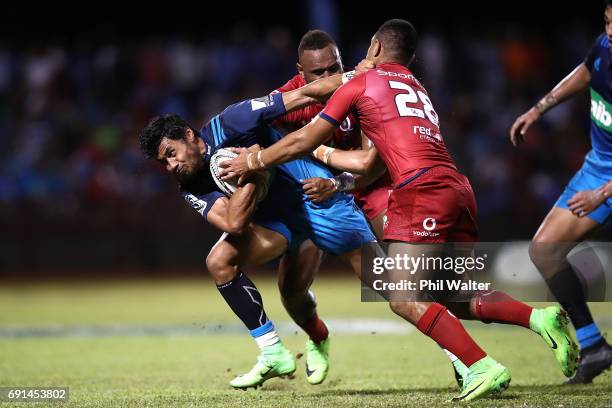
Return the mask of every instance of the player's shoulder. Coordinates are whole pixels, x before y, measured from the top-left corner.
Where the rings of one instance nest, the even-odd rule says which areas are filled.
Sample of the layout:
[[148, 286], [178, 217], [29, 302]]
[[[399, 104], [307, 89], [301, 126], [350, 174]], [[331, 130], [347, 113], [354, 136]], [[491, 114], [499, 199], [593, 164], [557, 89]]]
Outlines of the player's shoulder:
[[608, 38], [605, 32], [603, 32], [596, 38], [594, 46], [600, 49], [601, 50], [605, 50], [609, 49], [610, 45]]
[[183, 197], [190, 195], [202, 196], [219, 190], [212, 177], [209, 167], [209, 163], [207, 161], [198, 176], [187, 182], [183, 182], [179, 184], [179, 194]]

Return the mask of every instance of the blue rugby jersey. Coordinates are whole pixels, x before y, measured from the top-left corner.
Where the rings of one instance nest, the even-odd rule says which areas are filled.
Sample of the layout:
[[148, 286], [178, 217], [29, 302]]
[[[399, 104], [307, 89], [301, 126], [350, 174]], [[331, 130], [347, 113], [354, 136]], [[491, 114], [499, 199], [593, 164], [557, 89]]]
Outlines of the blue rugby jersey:
[[601, 177], [612, 178], [612, 61], [612, 53], [607, 36], [604, 32], [597, 39], [584, 61], [591, 74], [590, 88], [591, 102], [591, 121], [590, 134], [592, 149], [587, 155], [585, 163], [591, 166]]
[[[270, 125], [273, 120], [287, 113], [282, 98], [282, 94], [277, 93], [260, 98], [246, 100], [229, 106], [221, 113], [215, 116], [200, 130], [199, 135], [206, 145], [205, 164], [205, 170], [201, 177], [189, 186], [182, 186], [181, 194], [188, 203], [205, 218], [215, 201], [224, 196], [215, 184], [209, 169], [210, 158], [218, 149], [228, 147], [248, 147], [257, 143], [263, 147], [267, 147], [279, 140], [283, 136]], [[318, 207], [319, 205], [311, 202], [304, 193], [300, 180], [313, 177], [329, 178], [333, 176], [332, 172], [322, 164], [311, 158], [305, 157], [277, 166], [269, 190], [267, 198], [259, 205], [282, 205]], [[338, 194], [328, 202], [334, 202], [342, 194]]]

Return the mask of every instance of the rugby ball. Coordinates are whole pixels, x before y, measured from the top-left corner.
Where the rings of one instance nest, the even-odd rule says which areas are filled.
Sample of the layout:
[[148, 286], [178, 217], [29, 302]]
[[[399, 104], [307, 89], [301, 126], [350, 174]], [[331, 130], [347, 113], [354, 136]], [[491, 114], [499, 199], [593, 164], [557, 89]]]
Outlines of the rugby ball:
[[211, 157], [210, 162], [210, 170], [212, 177], [216, 184], [223, 193], [228, 197], [232, 195], [236, 190], [237, 186], [237, 180], [233, 180], [227, 181], [221, 179], [219, 175], [221, 171], [219, 164], [227, 160], [231, 160], [239, 155], [228, 149], [222, 148], [214, 153]]

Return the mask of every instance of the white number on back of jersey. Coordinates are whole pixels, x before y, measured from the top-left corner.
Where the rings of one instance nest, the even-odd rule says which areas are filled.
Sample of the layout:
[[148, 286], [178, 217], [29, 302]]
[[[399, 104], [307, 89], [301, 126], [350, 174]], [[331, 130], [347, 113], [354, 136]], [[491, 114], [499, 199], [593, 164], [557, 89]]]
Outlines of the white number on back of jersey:
[[[409, 116], [423, 118], [427, 117], [435, 126], [439, 126], [439, 121], [438, 116], [434, 109], [430, 99], [427, 95], [419, 90], [415, 91], [412, 87], [402, 82], [394, 81], [389, 80], [390, 87], [394, 89], [398, 89], [407, 91], [407, 93], [401, 93], [396, 95], [395, 100], [399, 115], [403, 117]], [[423, 109], [408, 106], [408, 104], [413, 104], [417, 103], [419, 98], [423, 104]]]

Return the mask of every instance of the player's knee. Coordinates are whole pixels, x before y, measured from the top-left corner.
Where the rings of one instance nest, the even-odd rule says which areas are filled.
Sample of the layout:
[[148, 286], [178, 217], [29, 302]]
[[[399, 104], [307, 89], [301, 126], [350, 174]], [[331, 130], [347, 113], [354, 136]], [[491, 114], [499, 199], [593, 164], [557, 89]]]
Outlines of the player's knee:
[[217, 283], [224, 283], [230, 281], [235, 276], [236, 272], [235, 266], [230, 264], [229, 260], [222, 252], [213, 250], [209, 254], [206, 259], [206, 265], [207, 269], [211, 275]]
[[544, 264], [550, 261], [556, 260], [560, 258], [564, 258], [566, 254], [561, 251], [557, 244], [543, 241], [536, 238], [529, 244], [529, 256], [532, 262], [537, 266]]
[[310, 282], [304, 279], [286, 279], [282, 280], [279, 280], [278, 285], [280, 294], [284, 298], [299, 298], [307, 296], [309, 290]]

